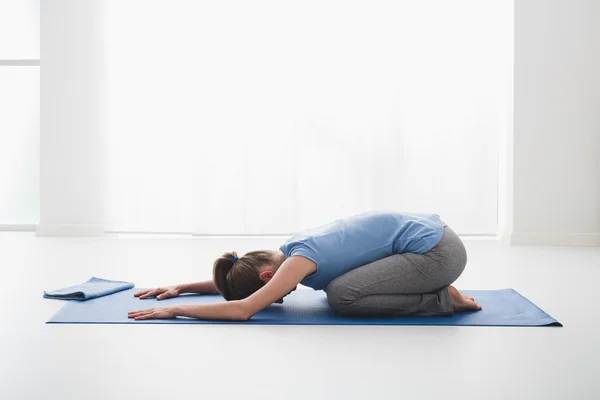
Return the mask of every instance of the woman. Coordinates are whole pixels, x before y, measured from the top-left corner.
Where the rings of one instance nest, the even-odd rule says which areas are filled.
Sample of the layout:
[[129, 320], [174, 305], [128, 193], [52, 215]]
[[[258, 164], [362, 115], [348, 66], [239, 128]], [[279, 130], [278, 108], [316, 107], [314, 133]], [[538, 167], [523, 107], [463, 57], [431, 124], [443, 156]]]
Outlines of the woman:
[[328, 301], [333, 310], [343, 316], [374, 317], [388, 317], [412, 315], [450, 315], [456, 312], [482, 310], [480, 305], [450, 285], [459, 277], [465, 267], [467, 258], [464, 246], [458, 236], [434, 214], [416, 214], [385, 212], [369, 212], [337, 221], [296, 235], [287, 241], [276, 251], [253, 251], [239, 258], [235, 252], [226, 253], [213, 263], [213, 281], [194, 283], [142, 291], [134, 294], [141, 299], [155, 297], [159, 300], [174, 297], [184, 293], [222, 294], [228, 302], [198, 305], [177, 305], [130, 312], [128, 316], [136, 320], [173, 318], [178, 316], [214, 320], [247, 320], [273, 303], [282, 303], [284, 297], [296, 288], [299, 283], [314, 289], [326, 291]]

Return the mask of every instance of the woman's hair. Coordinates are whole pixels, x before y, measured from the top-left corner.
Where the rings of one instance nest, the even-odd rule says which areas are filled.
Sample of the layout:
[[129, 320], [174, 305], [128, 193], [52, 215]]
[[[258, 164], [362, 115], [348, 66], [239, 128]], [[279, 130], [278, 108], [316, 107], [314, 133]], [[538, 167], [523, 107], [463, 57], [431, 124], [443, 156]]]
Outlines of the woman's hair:
[[252, 251], [234, 261], [237, 256], [237, 252], [229, 252], [216, 259], [213, 266], [213, 276], [215, 285], [226, 300], [241, 300], [251, 295], [266, 284], [259, 277], [259, 270], [262, 266], [274, 264], [273, 258], [274, 252], [270, 251]]

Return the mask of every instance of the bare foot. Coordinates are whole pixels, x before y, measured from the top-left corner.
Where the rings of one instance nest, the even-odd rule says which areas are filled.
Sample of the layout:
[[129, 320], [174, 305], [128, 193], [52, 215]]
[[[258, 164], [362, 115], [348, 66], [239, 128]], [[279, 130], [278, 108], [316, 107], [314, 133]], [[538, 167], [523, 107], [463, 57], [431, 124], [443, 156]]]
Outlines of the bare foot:
[[474, 301], [474, 298], [470, 297], [466, 295], [462, 292], [459, 291], [460, 294], [464, 297], [469, 300]]
[[448, 292], [453, 306], [454, 312], [475, 311], [481, 310], [483, 308], [471, 298], [461, 293], [455, 288], [449, 284], [448, 288]]

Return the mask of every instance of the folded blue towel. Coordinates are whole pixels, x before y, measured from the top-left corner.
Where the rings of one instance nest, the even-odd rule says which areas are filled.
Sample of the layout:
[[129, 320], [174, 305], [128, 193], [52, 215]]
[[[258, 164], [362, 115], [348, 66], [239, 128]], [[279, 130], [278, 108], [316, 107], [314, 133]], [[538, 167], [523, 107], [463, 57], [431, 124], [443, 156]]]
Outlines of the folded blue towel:
[[68, 300], [87, 300], [112, 294], [121, 291], [133, 288], [135, 284], [127, 282], [106, 280], [100, 278], [92, 277], [88, 281], [78, 285], [70, 287], [49, 292], [44, 291], [43, 298], [48, 298]]

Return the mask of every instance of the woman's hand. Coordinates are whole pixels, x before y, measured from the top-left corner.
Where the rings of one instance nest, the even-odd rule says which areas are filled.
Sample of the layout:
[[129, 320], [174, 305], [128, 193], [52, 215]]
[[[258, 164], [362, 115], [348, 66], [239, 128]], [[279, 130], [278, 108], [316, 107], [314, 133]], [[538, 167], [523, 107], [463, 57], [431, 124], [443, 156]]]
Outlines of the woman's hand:
[[145, 299], [151, 297], [156, 297], [157, 300], [160, 300], [180, 296], [180, 291], [175, 285], [170, 287], [158, 288], [153, 289], [149, 289], [138, 292], [134, 294], [135, 297], [139, 297], [141, 299]]
[[134, 318], [134, 320], [159, 319], [171, 319], [176, 317], [175, 313], [171, 307], [157, 307], [143, 310], [133, 311], [128, 313], [128, 318]]

